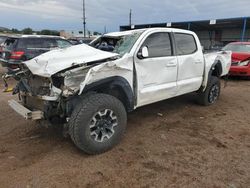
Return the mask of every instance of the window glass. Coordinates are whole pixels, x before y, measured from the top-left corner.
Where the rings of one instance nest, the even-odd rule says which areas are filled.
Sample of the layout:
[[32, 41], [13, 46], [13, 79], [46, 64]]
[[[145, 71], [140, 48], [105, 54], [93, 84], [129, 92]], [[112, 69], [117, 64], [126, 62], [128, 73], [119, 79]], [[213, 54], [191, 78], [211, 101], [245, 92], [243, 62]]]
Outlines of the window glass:
[[55, 39], [43, 39], [43, 47], [46, 48], [50, 48], [48, 49], [52, 48], [56, 48], [57, 46], [56, 41], [55, 43]]
[[243, 52], [249, 53], [250, 51], [250, 44], [245, 44], [235, 43], [231, 43], [233, 44], [229, 44], [225, 46], [222, 50], [236, 52], [241, 52], [245, 53]]
[[6, 50], [12, 50], [13, 49], [15, 45], [18, 40], [19, 39], [12, 38], [8, 38], [3, 45], [3, 48]]
[[171, 56], [172, 54], [172, 49], [171, 44], [170, 37], [168, 33], [163, 32], [161, 33], [154, 33], [149, 36], [145, 41], [142, 46], [148, 46], [149, 58], [160, 57]]
[[8, 38], [4, 36], [0, 36], [0, 44], [2, 44], [4, 42], [6, 42], [4, 41]]
[[70, 46], [71, 46], [73, 45], [69, 42], [65, 40], [57, 39], [56, 42], [57, 42], [57, 46], [60, 48], [66, 48]]
[[56, 46], [55, 42], [53, 41], [55, 40], [43, 38], [22, 38], [24, 39], [20, 39], [18, 43], [18, 48], [21, 49], [42, 49], [46, 48], [47, 49], [51, 48], [55, 48]]
[[120, 38], [117, 42], [114, 49], [114, 52], [120, 54], [122, 56], [127, 53], [129, 53], [132, 48], [142, 33], [141, 31], [138, 31], [131, 34], [132, 35], [127, 35]]
[[191, 54], [195, 52], [196, 52], [197, 48], [196, 41], [195, 43], [195, 39], [192, 35], [188, 34], [175, 33], [175, 39], [177, 51], [178, 56], [179, 55], [186, 55]]

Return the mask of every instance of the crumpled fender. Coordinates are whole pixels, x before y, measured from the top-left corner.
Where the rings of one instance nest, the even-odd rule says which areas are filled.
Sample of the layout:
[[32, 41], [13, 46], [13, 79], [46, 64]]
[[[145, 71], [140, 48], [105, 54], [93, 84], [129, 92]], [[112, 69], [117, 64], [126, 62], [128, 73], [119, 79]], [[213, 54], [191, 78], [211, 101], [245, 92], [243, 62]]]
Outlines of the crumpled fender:
[[208, 80], [209, 82], [209, 77], [210, 77], [213, 70], [218, 63], [221, 64], [221, 75], [219, 76], [224, 76], [228, 74], [231, 64], [231, 58], [232, 52], [230, 51], [219, 51], [221, 52], [216, 52], [205, 54], [204, 53], [205, 64], [204, 77], [202, 85], [203, 90], [205, 90], [207, 86]]
[[86, 86], [92, 83], [100, 80], [103, 79], [119, 75], [120, 76], [127, 80], [132, 89], [133, 87], [133, 57], [129, 57], [128, 55], [124, 55], [123, 58], [122, 58], [112, 61], [100, 64], [90, 69], [89, 70], [85, 77], [85, 79], [80, 85], [79, 93], [77, 94], [81, 95], [83, 91]]

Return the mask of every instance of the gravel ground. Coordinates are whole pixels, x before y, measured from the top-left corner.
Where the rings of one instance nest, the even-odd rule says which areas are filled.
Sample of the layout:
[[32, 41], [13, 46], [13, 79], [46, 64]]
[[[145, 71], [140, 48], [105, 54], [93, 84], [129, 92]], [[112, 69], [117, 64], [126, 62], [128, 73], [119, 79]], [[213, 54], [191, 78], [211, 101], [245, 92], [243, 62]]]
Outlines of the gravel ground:
[[[222, 89], [221, 97], [217, 104], [209, 107], [202, 107], [195, 103], [195, 93], [147, 106], [139, 109], [129, 115], [127, 132], [121, 143], [111, 151], [97, 156], [89, 156], [76, 149], [70, 139], [63, 138], [61, 132], [56, 128], [47, 128], [41, 127], [34, 122], [26, 121], [10, 109], [6, 101], [15, 98], [9, 93], [0, 93], [0, 187], [36, 188], [53, 187], [122, 187], [126, 188], [131, 187], [202, 187], [215, 188], [219, 187], [234, 188], [249, 187], [250, 183], [250, 95], [250, 81], [244, 80], [231, 80], [226, 88]], [[3, 89], [1, 81], [0, 91]]]

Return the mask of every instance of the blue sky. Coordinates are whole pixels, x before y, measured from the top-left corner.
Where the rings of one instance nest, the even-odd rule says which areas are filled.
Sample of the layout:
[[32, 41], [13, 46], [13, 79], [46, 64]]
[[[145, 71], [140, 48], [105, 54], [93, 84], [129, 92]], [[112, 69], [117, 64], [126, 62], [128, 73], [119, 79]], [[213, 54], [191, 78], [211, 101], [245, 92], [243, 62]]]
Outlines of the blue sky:
[[[86, 0], [87, 29], [102, 32], [105, 25], [109, 31], [114, 31], [119, 30], [119, 25], [128, 25], [128, 18], [130, 7], [133, 11], [133, 24], [151, 23], [158, 22], [168, 22], [209, 19], [222, 18], [239, 17], [250, 16], [250, 0], [162, 0], [158, 1], [154, 0], [142, 0], [138, 1], [134, 0]], [[82, 0], [0, 0], [0, 10], [1, 14], [0, 19], [0, 26], [11, 28], [15, 28], [22, 29], [26, 27], [30, 27], [36, 30], [47, 29], [64, 30], [78, 30], [82, 28]]]

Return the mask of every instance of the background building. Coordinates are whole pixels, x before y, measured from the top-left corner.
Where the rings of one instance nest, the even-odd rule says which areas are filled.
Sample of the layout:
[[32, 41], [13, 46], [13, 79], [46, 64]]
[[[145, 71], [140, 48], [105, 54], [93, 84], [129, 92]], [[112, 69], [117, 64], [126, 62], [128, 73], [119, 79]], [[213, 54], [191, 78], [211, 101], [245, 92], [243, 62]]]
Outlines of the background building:
[[[67, 38], [84, 38], [84, 31], [80, 30], [73, 30], [69, 31], [61, 30], [60, 32], [60, 36]], [[97, 32], [87, 31], [86, 32], [86, 38], [91, 38], [101, 35], [101, 34]]]
[[246, 17], [242, 18], [231, 18], [227, 19], [207, 20], [197, 21], [179, 22], [157, 23], [147, 24], [120, 26], [120, 31], [135, 29], [147, 28], [156, 27], [169, 27], [185, 29], [192, 30], [197, 34], [200, 39], [202, 44], [206, 48], [204, 49], [209, 49], [218, 47], [223, 46], [230, 42], [237, 41], [250, 41], [250, 17]]

